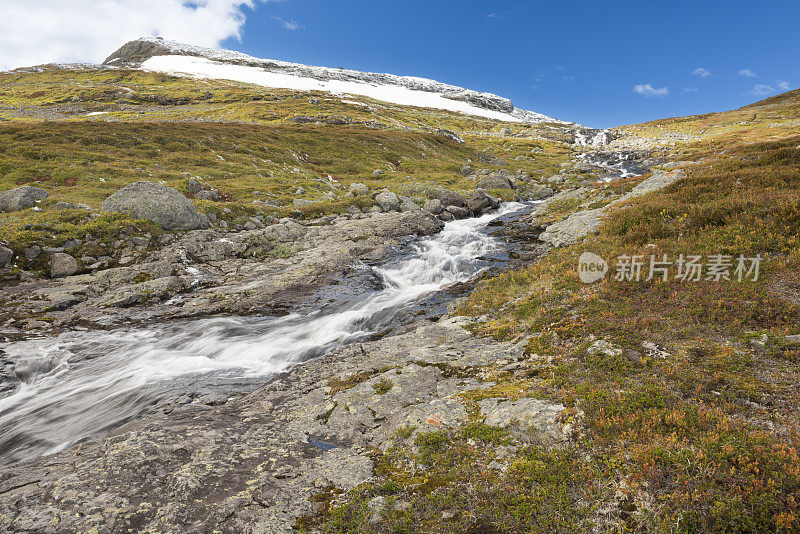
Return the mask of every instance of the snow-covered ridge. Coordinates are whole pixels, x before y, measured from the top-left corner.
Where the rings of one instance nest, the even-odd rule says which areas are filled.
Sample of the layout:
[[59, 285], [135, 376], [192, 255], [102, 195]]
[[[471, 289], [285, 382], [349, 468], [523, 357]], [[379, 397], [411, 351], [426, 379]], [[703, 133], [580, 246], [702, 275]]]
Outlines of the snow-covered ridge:
[[262, 59], [234, 51], [200, 47], [158, 38], [143, 38], [126, 44], [107, 58], [103, 64], [117, 66], [133, 66], [153, 71], [205, 78], [228, 79], [270, 87], [303, 90], [314, 90], [361, 95], [397, 104], [444, 109], [500, 120], [519, 122], [562, 122], [541, 114], [515, 108], [510, 100], [491, 93], [479, 92], [418, 77], [311, 66], [269, 59]]

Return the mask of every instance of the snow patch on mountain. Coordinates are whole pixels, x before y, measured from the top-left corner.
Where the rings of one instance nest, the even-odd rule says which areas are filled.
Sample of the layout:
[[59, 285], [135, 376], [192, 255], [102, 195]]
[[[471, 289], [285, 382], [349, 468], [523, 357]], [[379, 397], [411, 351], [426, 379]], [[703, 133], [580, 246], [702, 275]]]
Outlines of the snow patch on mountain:
[[396, 104], [442, 109], [504, 121], [536, 123], [543, 122], [562, 122], [541, 114], [515, 108], [510, 100], [490, 93], [474, 91], [424, 78], [380, 73], [367, 73], [352, 70], [310, 66], [275, 60], [258, 58], [234, 51], [205, 48], [157, 38], [143, 38], [126, 44], [107, 59], [104, 64], [114, 66], [136, 66], [150, 71], [202, 78], [226, 79], [276, 88], [325, 91], [340, 94], [360, 95]]

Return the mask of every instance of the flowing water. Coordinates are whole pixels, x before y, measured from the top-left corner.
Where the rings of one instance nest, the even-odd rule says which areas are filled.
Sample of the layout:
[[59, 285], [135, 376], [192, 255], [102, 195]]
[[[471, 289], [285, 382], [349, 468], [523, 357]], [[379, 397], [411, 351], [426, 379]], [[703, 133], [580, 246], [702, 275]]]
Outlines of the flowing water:
[[56, 338], [22, 341], [2, 347], [15, 365], [15, 372], [22, 383], [12, 394], [0, 399], [0, 465], [55, 452], [81, 439], [107, 430], [157, 407], [181, 398], [186, 402], [201, 395], [226, 395], [254, 389], [268, 377], [348, 342], [362, 340], [392, 327], [397, 318], [420, 298], [453, 283], [471, 280], [491, 263], [490, 257], [503, 249], [503, 243], [484, 232], [489, 221], [525, 207], [521, 204], [506, 204], [496, 213], [446, 224], [442, 233], [419, 241], [401, 258], [373, 270], [382, 280], [385, 288], [302, 315], [296, 314], [278, 318], [230, 317], [170, 323], [163, 325], [103, 332], [78, 331], [62, 334]]

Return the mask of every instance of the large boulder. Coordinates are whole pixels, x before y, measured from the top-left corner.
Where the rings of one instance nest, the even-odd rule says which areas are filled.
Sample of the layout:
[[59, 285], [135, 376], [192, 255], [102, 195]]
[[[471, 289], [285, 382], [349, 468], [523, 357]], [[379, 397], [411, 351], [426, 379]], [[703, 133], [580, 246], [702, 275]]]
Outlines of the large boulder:
[[378, 194], [375, 198], [375, 200], [378, 205], [384, 212], [397, 211], [400, 209], [401, 203], [399, 198], [393, 192], [385, 191]]
[[465, 197], [462, 195], [444, 188], [436, 188], [428, 192], [428, 197], [431, 199], [439, 200], [442, 206], [446, 208], [450, 206], [463, 207], [467, 205]]
[[0, 195], [0, 212], [8, 212], [24, 210], [35, 206], [37, 202], [46, 198], [50, 195], [43, 189], [30, 186], [23, 186], [6, 191]]
[[104, 211], [125, 213], [136, 219], [145, 219], [151, 221], [168, 230], [185, 230], [206, 228], [210, 226], [208, 218], [198, 213], [192, 203], [183, 195], [175, 189], [149, 181], [141, 181], [132, 184], [118, 191], [109, 197], [100, 207]]
[[54, 253], [51, 258], [51, 264], [50, 269], [52, 278], [57, 278], [70, 276], [75, 274], [78, 270], [78, 264], [75, 258], [70, 255], [63, 253]]
[[498, 171], [488, 175], [477, 183], [477, 187], [484, 189], [513, 189], [513, 185], [511, 181], [511, 175], [506, 171]]

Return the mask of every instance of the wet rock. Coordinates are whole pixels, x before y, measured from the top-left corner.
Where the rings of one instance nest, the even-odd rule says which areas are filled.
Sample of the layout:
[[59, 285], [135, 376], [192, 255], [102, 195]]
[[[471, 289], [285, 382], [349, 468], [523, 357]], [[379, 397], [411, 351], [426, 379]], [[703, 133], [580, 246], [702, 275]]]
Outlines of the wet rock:
[[470, 211], [467, 207], [451, 206], [446, 207], [446, 211], [453, 215], [457, 219], [462, 219], [470, 217]]
[[51, 256], [50, 273], [51, 278], [60, 278], [74, 275], [78, 270], [78, 264], [75, 258], [67, 254], [59, 252], [60, 253], [55, 253]]
[[467, 203], [468, 209], [477, 215], [482, 213], [491, 209], [497, 208], [500, 204], [498, 200], [488, 195], [482, 190], [478, 190], [471, 196]]
[[465, 197], [462, 195], [444, 188], [435, 188], [427, 193], [430, 199], [441, 201], [440, 202], [444, 209], [451, 206], [466, 207], [467, 203]]
[[398, 197], [393, 192], [385, 191], [378, 194], [375, 198], [376, 202], [384, 212], [398, 211], [400, 208], [400, 201]]
[[145, 219], [153, 222], [168, 230], [182, 230], [206, 228], [210, 226], [208, 218], [199, 214], [189, 200], [176, 190], [154, 182], [143, 181], [132, 184], [111, 195], [103, 204], [101, 209], [105, 211], [125, 213], [136, 219]]
[[38, 202], [45, 199], [50, 195], [47, 191], [43, 189], [30, 186], [23, 186], [3, 192], [0, 196], [0, 212], [6, 212], [19, 211], [34, 207]]

